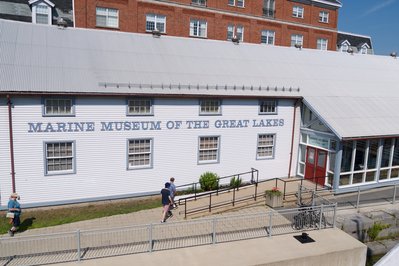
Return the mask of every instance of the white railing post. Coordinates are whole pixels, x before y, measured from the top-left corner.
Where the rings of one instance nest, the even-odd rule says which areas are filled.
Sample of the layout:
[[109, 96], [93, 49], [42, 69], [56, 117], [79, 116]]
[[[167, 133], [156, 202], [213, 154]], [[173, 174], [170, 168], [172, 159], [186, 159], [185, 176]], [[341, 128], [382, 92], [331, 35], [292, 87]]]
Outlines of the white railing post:
[[335, 203], [334, 206], [333, 223], [333, 228], [337, 227], [336, 226], [336, 215], [337, 207], [337, 203]]
[[272, 235], [272, 215], [273, 215], [271, 211], [269, 213], [269, 237], [273, 236]]
[[320, 211], [319, 224], [319, 230], [321, 230], [322, 223], [323, 211], [323, 203], [320, 207]]
[[152, 222], [149, 226], [149, 252], [152, 252], [153, 250], [153, 226]]
[[216, 223], [217, 219], [215, 218], [213, 219], [212, 228], [213, 232], [212, 233], [212, 244], [216, 244]]
[[356, 207], [359, 213], [360, 196], [360, 187], [358, 187], [358, 189], [357, 202]]
[[77, 241], [77, 259], [80, 263], [81, 259], [81, 247], [80, 234], [80, 230], [78, 229], [76, 233]]

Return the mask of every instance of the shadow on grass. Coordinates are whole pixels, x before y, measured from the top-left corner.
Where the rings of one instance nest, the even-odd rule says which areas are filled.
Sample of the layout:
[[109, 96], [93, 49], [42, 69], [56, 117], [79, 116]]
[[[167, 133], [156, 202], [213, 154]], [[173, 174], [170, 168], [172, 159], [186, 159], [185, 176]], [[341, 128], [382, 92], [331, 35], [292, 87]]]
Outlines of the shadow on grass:
[[22, 223], [20, 225], [18, 229], [19, 232], [23, 232], [29, 229], [33, 224], [33, 221], [37, 218], [33, 217], [28, 218], [24, 219]]

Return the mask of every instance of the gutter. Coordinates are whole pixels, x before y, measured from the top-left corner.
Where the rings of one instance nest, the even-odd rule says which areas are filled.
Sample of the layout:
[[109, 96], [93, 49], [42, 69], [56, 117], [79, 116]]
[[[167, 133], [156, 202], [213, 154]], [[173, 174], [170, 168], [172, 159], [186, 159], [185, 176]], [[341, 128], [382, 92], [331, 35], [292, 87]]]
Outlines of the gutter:
[[12, 188], [12, 192], [14, 193], [16, 192], [15, 177], [15, 172], [14, 153], [13, 135], [12, 118], [12, 104], [11, 99], [9, 95], [7, 95], [8, 114], [9, 122], [9, 132], [10, 152], [11, 168]]
[[291, 176], [292, 160], [293, 154], [294, 136], [295, 130], [296, 116], [296, 112], [297, 106], [300, 100], [301, 99], [297, 99], [295, 102], [294, 106], [293, 119], [292, 134], [291, 143], [290, 156], [288, 172], [288, 178], [292, 177]]

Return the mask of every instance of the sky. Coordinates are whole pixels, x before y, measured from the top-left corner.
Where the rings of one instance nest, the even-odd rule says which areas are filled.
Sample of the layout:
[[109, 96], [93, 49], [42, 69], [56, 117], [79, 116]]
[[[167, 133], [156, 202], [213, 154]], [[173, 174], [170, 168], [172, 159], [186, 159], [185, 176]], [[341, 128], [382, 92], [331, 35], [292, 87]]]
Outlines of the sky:
[[381, 55], [388, 55], [392, 52], [397, 52], [399, 55], [399, 0], [340, 0], [343, 4], [342, 8], [339, 9], [338, 30], [346, 32], [369, 36], [371, 36], [374, 50], [374, 54]]

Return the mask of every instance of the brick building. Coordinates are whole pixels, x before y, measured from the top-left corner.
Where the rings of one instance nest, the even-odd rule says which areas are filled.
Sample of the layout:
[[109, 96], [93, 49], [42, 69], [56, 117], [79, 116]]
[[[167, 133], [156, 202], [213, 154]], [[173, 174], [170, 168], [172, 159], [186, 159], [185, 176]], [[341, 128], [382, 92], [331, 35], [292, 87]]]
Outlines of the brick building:
[[172, 1], [142, 0], [74, 0], [76, 27], [103, 29], [142, 33], [150, 33], [155, 29], [166, 35], [196, 38], [223, 40], [230, 40], [235, 37], [242, 42], [253, 43], [262, 43], [271, 45], [288, 46], [300, 45], [305, 48], [310, 48], [324, 50], [337, 50], [337, 31], [338, 9], [343, 6], [339, 0], [227, 0], [176, 0]]

